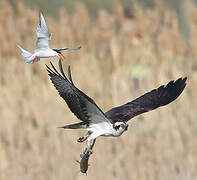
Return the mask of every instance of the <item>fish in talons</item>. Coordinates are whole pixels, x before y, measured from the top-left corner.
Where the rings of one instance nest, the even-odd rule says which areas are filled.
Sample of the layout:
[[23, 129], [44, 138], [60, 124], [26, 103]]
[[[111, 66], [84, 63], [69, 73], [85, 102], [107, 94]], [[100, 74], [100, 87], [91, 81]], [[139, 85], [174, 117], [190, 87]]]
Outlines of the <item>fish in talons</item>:
[[88, 167], [91, 165], [88, 163], [89, 159], [90, 155], [94, 154], [93, 153], [93, 150], [92, 150], [94, 146], [96, 140], [95, 138], [92, 142], [92, 143], [88, 148], [87, 147], [81, 155], [80, 153], [80, 158], [81, 158], [80, 160], [76, 160], [76, 163], [77, 161], [80, 165], [80, 172], [86, 175], [87, 175]]

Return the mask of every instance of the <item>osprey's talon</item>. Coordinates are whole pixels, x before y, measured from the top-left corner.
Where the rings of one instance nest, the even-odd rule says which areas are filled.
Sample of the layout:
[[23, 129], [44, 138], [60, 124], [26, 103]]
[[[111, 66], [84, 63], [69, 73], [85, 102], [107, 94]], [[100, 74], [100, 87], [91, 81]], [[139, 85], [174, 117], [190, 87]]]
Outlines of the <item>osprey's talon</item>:
[[84, 142], [87, 138], [87, 137], [82, 136], [78, 138], [77, 142], [81, 142], [80, 143]]
[[79, 137], [77, 140], [77, 142], [83, 142], [83, 138], [85, 137], [81, 136], [83, 137]]

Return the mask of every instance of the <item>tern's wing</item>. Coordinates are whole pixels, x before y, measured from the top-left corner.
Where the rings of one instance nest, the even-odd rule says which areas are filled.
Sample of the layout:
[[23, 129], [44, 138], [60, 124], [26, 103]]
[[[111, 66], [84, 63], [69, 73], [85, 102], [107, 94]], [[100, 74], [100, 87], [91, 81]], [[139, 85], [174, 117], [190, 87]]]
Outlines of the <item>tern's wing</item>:
[[51, 34], [49, 31], [44, 18], [41, 12], [40, 13], [39, 18], [39, 22], [36, 33], [37, 33], [37, 38], [35, 51], [36, 51], [40, 50], [38, 49], [49, 48], [49, 45], [51, 38], [52, 35]]
[[89, 123], [99, 123], [105, 121], [109, 122], [102, 110], [97, 106], [93, 100], [75, 86], [73, 83], [70, 71], [70, 68], [68, 69], [69, 79], [66, 77], [63, 71], [61, 60], [59, 60], [59, 66], [61, 74], [56, 70], [52, 63], [51, 62], [52, 69], [47, 66], [47, 70], [49, 73], [50, 78], [53, 84], [59, 93], [59, 94], [65, 101], [72, 112], [73, 112], [75, 116], [82, 121]]
[[171, 81], [165, 86], [161, 86], [157, 89], [155, 89], [126, 104], [113, 108], [107, 112], [105, 113], [107, 117], [113, 121], [114, 123], [118, 121], [127, 121], [136, 116], [145, 112], [147, 112], [155, 109], [159, 107], [164, 106], [170, 103], [176, 99], [183, 91], [186, 85], [186, 79], [188, 78], [184, 77], [186, 78], [180, 78], [175, 81]]
[[77, 50], [81, 49], [81, 46], [80, 46], [76, 48], [67, 48], [69, 47], [65, 48], [59, 48], [53, 49], [57, 51], [70, 50]]

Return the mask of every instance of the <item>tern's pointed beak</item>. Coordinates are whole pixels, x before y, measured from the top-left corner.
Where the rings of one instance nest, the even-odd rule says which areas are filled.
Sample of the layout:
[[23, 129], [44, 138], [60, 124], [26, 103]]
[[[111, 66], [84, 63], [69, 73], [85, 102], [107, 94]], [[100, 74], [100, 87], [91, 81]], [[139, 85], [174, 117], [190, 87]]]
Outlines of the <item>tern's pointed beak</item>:
[[60, 59], [63, 60], [64, 58], [63, 54], [61, 52], [58, 54]]

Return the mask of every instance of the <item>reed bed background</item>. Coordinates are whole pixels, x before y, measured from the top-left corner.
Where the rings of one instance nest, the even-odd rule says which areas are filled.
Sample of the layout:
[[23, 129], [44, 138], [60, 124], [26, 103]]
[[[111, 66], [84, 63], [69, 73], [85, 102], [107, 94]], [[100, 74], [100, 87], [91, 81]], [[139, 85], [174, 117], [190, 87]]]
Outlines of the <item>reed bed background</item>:
[[160, 3], [149, 11], [135, 5], [132, 18], [125, 15], [123, 7], [117, 3], [114, 4], [114, 15], [110, 14], [104, 10], [100, 10], [97, 17], [93, 22], [84, 5], [79, 3], [71, 15], [61, 8], [57, 17], [50, 17], [44, 14], [50, 30], [53, 34], [51, 47], [75, 47], [82, 44], [82, 50], [65, 52], [64, 69], [70, 64], [74, 82], [82, 90], [95, 100], [98, 105], [105, 111], [113, 107], [127, 102], [151, 90], [178, 78], [188, 76], [187, 86], [182, 95], [174, 102], [166, 107], [141, 115], [130, 121], [129, 131], [118, 138], [98, 138], [91, 158], [88, 176], [84, 176], [79, 173], [79, 166], [75, 161], [86, 145], [77, 143], [77, 138], [85, 133], [82, 131], [62, 130], [57, 127], [78, 121], [65, 104], [49, 80], [45, 66], [51, 60], [57, 67], [57, 59], [43, 59], [38, 63], [30, 65], [24, 63], [19, 51], [16, 47], [16, 42], [29, 51], [34, 49], [36, 36], [35, 31], [38, 21], [38, 9], [28, 9], [22, 3], [18, 2], [16, 7], [17, 15], [11, 6], [4, 0], [0, 1], [0, 133], [0, 179], [5, 180], [11, 179], [18, 180], [55, 180], [87, 179], [102, 180], [106, 179], [159, 180], [191, 180], [197, 178], [197, 101], [197, 8], [191, 4], [188, 4], [188, 16], [191, 27], [191, 39], [184, 40], [180, 32], [178, 20], [176, 14]]

